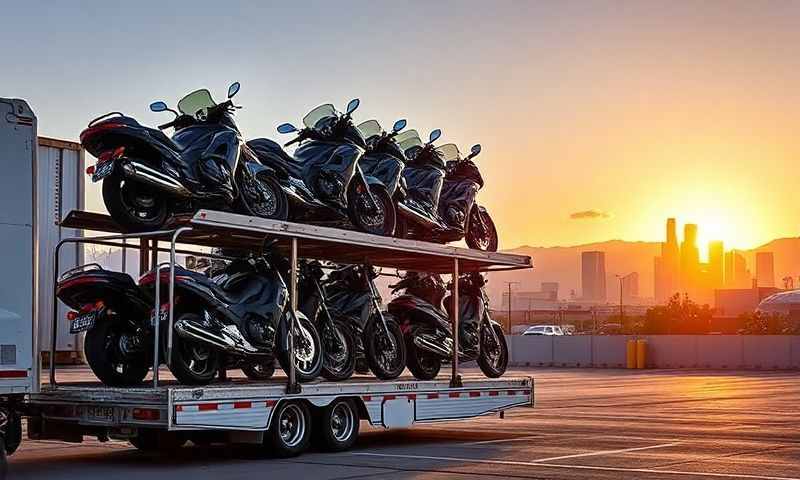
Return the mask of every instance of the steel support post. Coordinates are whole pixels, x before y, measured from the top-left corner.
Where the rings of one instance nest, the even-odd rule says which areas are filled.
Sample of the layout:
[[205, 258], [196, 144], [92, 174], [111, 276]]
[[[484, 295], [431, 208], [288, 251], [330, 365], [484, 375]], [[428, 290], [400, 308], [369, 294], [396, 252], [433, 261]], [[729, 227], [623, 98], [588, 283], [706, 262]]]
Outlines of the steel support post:
[[451, 310], [452, 314], [453, 334], [453, 349], [452, 368], [450, 384], [450, 388], [463, 387], [461, 377], [458, 371], [459, 353], [459, 336], [460, 332], [459, 325], [460, 306], [459, 301], [459, 259], [455, 257], [453, 268], [453, 283], [452, 306]]
[[291, 241], [290, 274], [290, 307], [291, 311], [289, 317], [288, 349], [289, 365], [287, 389], [287, 394], [298, 394], [301, 390], [296, 378], [294, 339], [297, 307], [298, 260], [298, 241], [296, 237], [292, 237]]

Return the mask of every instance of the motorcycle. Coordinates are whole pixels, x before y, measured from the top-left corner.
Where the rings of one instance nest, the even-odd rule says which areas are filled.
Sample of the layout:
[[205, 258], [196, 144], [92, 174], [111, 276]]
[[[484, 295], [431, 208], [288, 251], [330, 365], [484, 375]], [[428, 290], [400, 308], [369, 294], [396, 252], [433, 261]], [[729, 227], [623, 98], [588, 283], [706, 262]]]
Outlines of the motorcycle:
[[366, 373], [369, 368], [378, 379], [389, 380], [399, 377], [405, 368], [406, 358], [405, 345], [400, 327], [390, 314], [381, 311], [381, 298], [373, 282], [378, 273], [370, 266], [351, 265], [334, 269], [323, 284], [328, 308], [337, 317], [347, 319], [355, 333], [356, 341], [356, 372]]
[[[169, 367], [174, 376], [181, 382], [187, 384], [207, 384], [215, 377], [221, 367], [231, 362], [229, 358], [252, 365], [271, 366], [275, 358], [286, 372], [290, 365], [289, 334], [293, 337], [296, 379], [301, 382], [311, 381], [319, 375], [323, 365], [322, 344], [314, 323], [301, 313], [292, 311], [288, 304], [288, 289], [278, 270], [271, 265], [272, 258], [261, 256], [236, 259], [229, 264], [222, 273], [214, 278], [176, 266], [174, 284], [175, 288], [173, 345]], [[140, 286], [149, 289], [154, 289], [155, 274], [151, 271], [140, 280]], [[162, 272], [158, 281], [166, 284], [169, 280], [168, 272]], [[290, 315], [294, 315], [294, 332], [289, 331]], [[165, 315], [171, 305], [162, 305], [160, 315]], [[168, 285], [162, 285], [162, 291], [167, 291]], [[162, 335], [166, 342], [168, 332]]]
[[336, 316], [328, 307], [324, 291], [321, 285], [321, 280], [324, 276], [324, 272], [320, 263], [315, 261], [305, 261], [300, 263], [298, 283], [299, 296], [298, 301], [299, 308], [316, 326], [321, 338], [324, 354], [323, 365], [321, 375], [326, 379], [332, 381], [341, 381], [350, 378], [356, 370], [356, 339], [347, 319]]
[[391, 197], [385, 185], [376, 178], [365, 175], [359, 166], [359, 161], [366, 147], [364, 139], [352, 122], [351, 116], [359, 104], [359, 99], [353, 99], [347, 106], [345, 113], [338, 113], [331, 104], [320, 105], [303, 118], [304, 127], [301, 131], [287, 122], [277, 127], [279, 133], [297, 133], [297, 137], [283, 145], [300, 144], [292, 156], [274, 141], [264, 138], [250, 140], [247, 144], [256, 154], [262, 165], [262, 169], [274, 178], [291, 204], [289, 215], [292, 220], [348, 228], [352, 226], [364, 232], [382, 235], [392, 235], [395, 229], [396, 215]]
[[398, 203], [397, 208], [400, 215], [396, 232], [400, 237], [443, 243], [464, 239], [470, 248], [496, 252], [498, 244], [497, 233], [494, 223], [485, 208], [474, 203], [477, 192], [483, 185], [483, 178], [472, 160], [480, 151], [480, 145], [474, 146], [470, 155], [462, 160], [455, 144], [449, 144], [436, 148], [433, 143], [441, 134], [439, 130], [432, 131], [429, 142], [423, 144], [415, 130], [409, 130], [398, 135], [396, 140], [408, 160], [402, 176], [408, 191], [408, 197]]
[[86, 332], [84, 340], [84, 352], [90, 368], [101, 382], [109, 386], [126, 387], [142, 383], [152, 363], [152, 344], [153, 329], [148, 321], [153, 310], [153, 301], [135, 282], [129, 275], [103, 269], [99, 264], [93, 263], [67, 271], [59, 278], [55, 295], [73, 311], [68, 312], [71, 334]]
[[[232, 114], [237, 107], [231, 100], [241, 87], [238, 82], [229, 87], [227, 100], [219, 105], [215, 103], [207, 89], [201, 89], [187, 95], [177, 103], [177, 112], [160, 101], [151, 104], [150, 109], [155, 112], [169, 111], [176, 115], [175, 119], [155, 129], [141, 125], [134, 119], [119, 112], [113, 112], [94, 119], [80, 135], [82, 146], [98, 159], [96, 164], [86, 169], [93, 182], [103, 181], [102, 192], [106, 209], [124, 231], [134, 232], [158, 230], [171, 214], [190, 213], [201, 207], [235, 211], [265, 218], [285, 219], [287, 215], [287, 199], [273, 178], [265, 174], [253, 152], [245, 146]], [[170, 139], [161, 130], [174, 127], [174, 134]]]
[[397, 205], [405, 196], [405, 189], [402, 178], [402, 172], [405, 167], [405, 155], [393, 138], [407, 125], [406, 119], [401, 119], [394, 123], [391, 132], [386, 132], [376, 120], [369, 120], [361, 123], [357, 127], [365, 139], [366, 146], [366, 152], [359, 161], [359, 165], [366, 175], [372, 176], [380, 180], [385, 186], [395, 202], [395, 209], [399, 211]]
[[[451, 361], [453, 352], [453, 330], [450, 320], [454, 301], [452, 296], [444, 297], [448, 288], [452, 288], [452, 283], [446, 287], [438, 275], [409, 272], [399, 283], [390, 286], [394, 294], [400, 293], [388, 304], [388, 311], [398, 319], [405, 338], [407, 353], [407, 366], [415, 377], [422, 380], [429, 380], [436, 377], [443, 362]], [[485, 280], [480, 273], [474, 272], [459, 276], [459, 362], [476, 360], [481, 370], [487, 377], [496, 378], [505, 373], [508, 361], [508, 349], [501, 326], [490, 318], [488, 298], [483, 288]]]

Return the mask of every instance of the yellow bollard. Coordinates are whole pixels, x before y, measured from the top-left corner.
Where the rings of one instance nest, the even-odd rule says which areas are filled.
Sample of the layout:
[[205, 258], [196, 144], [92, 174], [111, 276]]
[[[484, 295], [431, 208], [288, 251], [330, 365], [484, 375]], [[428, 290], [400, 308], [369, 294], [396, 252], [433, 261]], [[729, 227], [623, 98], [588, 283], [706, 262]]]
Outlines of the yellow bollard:
[[644, 339], [640, 339], [636, 341], [636, 369], [644, 369], [646, 366], [646, 357], [647, 341]]
[[636, 340], [631, 339], [626, 342], [626, 360], [628, 369], [635, 369], [637, 365], [637, 345]]

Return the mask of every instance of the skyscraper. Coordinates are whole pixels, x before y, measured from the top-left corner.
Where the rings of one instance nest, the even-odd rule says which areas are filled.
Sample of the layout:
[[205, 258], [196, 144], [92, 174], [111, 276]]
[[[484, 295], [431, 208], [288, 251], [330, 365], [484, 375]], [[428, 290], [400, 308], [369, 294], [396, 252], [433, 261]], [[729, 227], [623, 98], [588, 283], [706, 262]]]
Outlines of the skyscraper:
[[734, 250], [725, 253], [725, 285], [729, 288], [746, 288], [750, 286], [750, 275], [747, 270], [745, 257], [742, 254]]
[[582, 296], [584, 300], [604, 303], [607, 299], [606, 286], [605, 253], [600, 251], [588, 251], [581, 254], [581, 272]]
[[774, 278], [774, 257], [773, 252], [756, 252], [756, 282], [759, 287], [772, 287], [775, 285]]
[[666, 224], [666, 242], [661, 243], [661, 256], [654, 259], [654, 275], [655, 297], [657, 301], [661, 302], [666, 300], [675, 293], [680, 290], [680, 252], [676, 230], [676, 222], [675, 218], [668, 218]]
[[699, 250], [697, 246], [697, 224], [684, 224], [684, 237], [680, 247], [680, 286], [683, 291], [692, 295], [696, 292], [700, 267], [699, 258]]
[[708, 270], [710, 287], [713, 289], [717, 289], [722, 287], [724, 283], [724, 246], [722, 241], [711, 241], [708, 246], [709, 258]]
[[639, 276], [638, 272], [632, 272], [622, 278], [621, 283], [622, 293], [622, 297], [624, 301], [629, 302], [639, 297]]

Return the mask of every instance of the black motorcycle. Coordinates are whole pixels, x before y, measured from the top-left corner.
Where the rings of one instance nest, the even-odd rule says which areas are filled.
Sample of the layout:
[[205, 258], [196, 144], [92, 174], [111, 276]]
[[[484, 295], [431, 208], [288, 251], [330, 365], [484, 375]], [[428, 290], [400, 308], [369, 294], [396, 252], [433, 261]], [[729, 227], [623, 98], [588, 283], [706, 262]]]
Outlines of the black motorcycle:
[[402, 172], [405, 167], [405, 156], [400, 147], [394, 139], [407, 124], [406, 119], [401, 119], [394, 123], [391, 132], [386, 132], [376, 120], [369, 120], [362, 123], [357, 127], [365, 139], [366, 145], [366, 153], [361, 157], [359, 164], [365, 175], [373, 176], [381, 181], [385, 186], [395, 202], [397, 211], [397, 203], [406, 197], [404, 182], [402, 178]]
[[455, 144], [448, 144], [437, 148], [432, 144], [441, 134], [439, 130], [432, 131], [429, 142], [423, 144], [415, 130], [409, 130], [398, 135], [396, 140], [407, 158], [406, 167], [403, 171], [403, 179], [408, 195], [396, 205], [399, 213], [397, 235], [406, 238], [445, 243], [464, 239], [470, 248], [488, 251], [496, 251], [498, 246], [497, 232], [494, 223], [485, 208], [474, 203], [477, 192], [484, 184], [479, 171], [472, 160], [480, 151], [480, 145], [474, 146], [470, 155], [462, 159]]
[[[87, 169], [94, 182], [103, 181], [103, 197], [107, 210], [123, 230], [132, 232], [157, 230], [165, 223], [169, 215], [176, 213], [192, 213], [198, 208], [205, 207], [220, 210], [232, 210], [265, 218], [286, 219], [288, 201], [276, 182], [258, 162], [254, 153], [243, 145], [242, 137], [233, 119], [234, 106], [231, 99], [239, 91], [239, 83], [233, 83], [228, 90], [228, 99], [219, 105], [214, 102], [208, 90], [202, 89], [189, 94], [178, 102], [177, 111], [171, 109], [163, 102], [155, 102], [149, 106], [154, 112], [169, 111], [176, 115], [175, 119], [154, 129], [142, 125], [119, 112], [113, 112], [93, 120], [80, 136], [82, 146], [99, 160]], [[161, 130], [174, 126], [175, 134], [169, 139]]]
[[[323, 364], [322, 344], [314, 323], [300, 312], [293, 312], [289, 306], [288, 289], [278, 269], [272, 266], [267, 256], [234, 259], [223, 272], [212, 279], [201, 273], [177, 267], [175, 273], [175, 292], [173, 344], [169, 366], [172, 373], [180, 382], [188, 384], [207, 384], [215, 377], [220, 368], [230, 363], [229, 357], [268, 368], [276, 357], [285, 372], [289, 367], [289, 333], [290, 315], [295, 315], [293, 337], [296, 379], [301, 382], [311, 381], [319, 375]], [[155, 276], [152, 272], [140, 280], [140, 285], [149, 290], [154, 288]], [[169, 282], [167, 272], [162, 272], [159, 279], [163, 283]], [[162, 291], [167, 291], [168, 285], [162, 285]], [[165, 340], [169, 337], [166, 331], [162, 336]]]
[[374, 177], [365, 175], [359, 166], [359, 161], [366, 147], [364, 139], [351, 121], [351, 115], [360, 102], [356, 98], [348, 104], [345, 113], [340, 113], [330, 104], [319, 106], [306, 115], [303, 120], [305, 127], [301, 130], [288, 123], [280, 124], [277, 132], [284, 133], [298, 132], [298, 136], [283, 146], [300, 143], [293, 156], [289, 155], [274, 141], [263, 138], [251, 140], [246, 145], [256, 153], [263, 166], [279, 184], [282, 192], [290, 202], [289, 216], [292, 220], [347, 228], [351, 226], [364, 232], [382, 235], [392, 235], [395, 229], [396, 217], [393, 203], [385, 185]]
[[55, 295], [72, 310], [67, 317], [71, 321], [70, 334], [85, 332], [84, 351], [89, 366], [100, 381], [109, 386], [124, 387], [136, 385], [143, 381], [152, 363], [153, 330], [149, 321], [154, 301], [142, 290], [128, 274], [104, 270], [99, 264], [89, 264], [68, 271], [59, 278]]
[[341, 381], [350, 378], [356, 370], [356, 342], [355, 335], [348, 320], [337, 316], [329, 309], [321, 282], [324, 272], [320, 263], [315, 261], [302, 261], [299, 268], [298, 291], [299, 292], [298, 307], [316, 326], [322, 342], [324, 358], [321, 375], [326, 379], [332, 381]]
[[[415, 377], [422, 380], [429, 380], [436, 377], [443, 362], [451, 361], [453, 353], [453, 330], [450, 320], [454, 301], [451, 295], [445, 298], [447, 288], [438, 275], [410, 272], [399, 282], [391, 286], [393, 293], [405, 292], [392, 299], [387, 310], [397, 318], [404, 333], [407, 350], [407, 366]], [[472, 272], [459, 277], [459, 361], [476, 360], [481, 370], [487, 377], [498, 378], [506, 371], [508, 360], [508, 349], [501, 326], [490, 318], [488, 299], [483, 289], [486, 281], [480, 273]]]
[[405, 345], [400, 327], [390, 314], [381, 311], [381, 299], [374, 282], [378, 272], [370, 266], [351, 265], [332, 270], [323, 284], [328, 308], [336, 317], [347, 319], [355, 333], [356, 341], [356, 372], [366, 373], [369, 368], [378, 379], [388, 380], [396, 378], [401, 375], [405, 367], [406, 359]]

